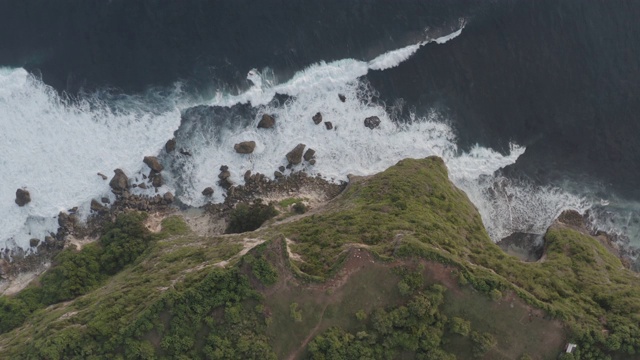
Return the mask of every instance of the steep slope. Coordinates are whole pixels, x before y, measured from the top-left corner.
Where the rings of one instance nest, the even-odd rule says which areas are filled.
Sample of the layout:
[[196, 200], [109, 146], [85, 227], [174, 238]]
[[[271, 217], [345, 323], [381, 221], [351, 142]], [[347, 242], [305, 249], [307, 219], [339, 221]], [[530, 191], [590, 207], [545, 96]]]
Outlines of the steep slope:
[[298, 217], [291, 216], [250, 233], [212, 237], [197, 236], [176, 216], [164, 220], [161, 234], [152, 235], [136, 227], [144, 216], [132, 212], [116, 222], [95, 246], [85, 246], [81, 251], [67, 250], [56, 259], [56, 265], [33, 285], [12, 297], [0, 297], [0, 354], [7, 358], [50, 359], [151, 358], [263, 359], [274, 358], [466, 358], [505, 359], [524, 358], [555, 359], [567, 340], [579, 343], [578, 352], [568, 358], [628, 358], [640, 350], [640, 278], [628, 270], [595, 239], [559, 221], [546, 234], [545, 257], [538, 263], [525, 263], [504, 253], [488, 237], [477, 212], [464, 193], [450, 183], [443, 161], [434, 157], [420, 160], [407, 159], [375, 176], [351, 179], [349, 188], [323, 208]]

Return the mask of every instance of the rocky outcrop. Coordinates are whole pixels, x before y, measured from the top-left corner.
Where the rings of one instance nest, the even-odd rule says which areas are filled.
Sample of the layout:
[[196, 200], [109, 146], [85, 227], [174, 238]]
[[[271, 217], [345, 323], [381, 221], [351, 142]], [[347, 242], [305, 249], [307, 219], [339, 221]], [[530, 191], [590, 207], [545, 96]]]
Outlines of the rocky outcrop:
[[30, 239], [29, 243], [30, 247], [37, 247], [39, 245], [40, 241], [40, 240], [36, 238], [31, 238], [33, 239]]
[[149, 179], [151, 180], [151, 184], [156, 188], [158, 188], [162, 186], [163, 184], [163, 180], [162, 175], [153, 171], [149, 174]]
[[108, 209], [104, 206], [98, 201], [94, 199], [91, 200], [90, 208], [92, 211], [100, 213], [101, 212], [103, 212], [107, 210]]
[[230, 178], [231, 174], [228, 170], [228, 166], [224, 165], [220, 167], [220, 173], [218, 176], [219, 180], [217, 184], [226, 189], [229, 189], [232, 185], [232, 183], [229, 178]]
[[289, 163], [294, 165], [299, 164], [300, 164], [302, 160], [303, 152], [306, 146], [305, 144], [300, 143], [293, 149], [288, 153], [287, 152], [286, 157]]
[[275, 120], [272, 116], [267, 114], [263, 114], [261, 119], [257, 126], [259, 128], [264, 128], [268, 129], [269, 128], [273, 128], [275, 125]]
[[333, 127], [332, 123], [327, 121], [327, 122], [324, 123], [327, 130], [332, 130], [333, 128]]
[[370, 129], [375, 129], [379, 127], [381, 121], [380, 120], [377, 116], [373, 116], [371, 117], [367, 117], [364, 121], [364, 126]]
[[172, 203], [174, 200], [174, 195], [170, 192], [166, 192], [163, 196], [163, 200], [168, 204]]
[[316, 151], [310, 148], [305, 152], [303, 157], [305, 161], [309, 161], [312, 160], [315, 156]]
[[214, 189], [211, 187], [207, 187], [202, 191], [202, 195], [209, 197], [213, 195], [214, 193]]
[[346, 96], [342, 94], [338, 94], [338, 96], [341, 102], [345, 102], [346, 100]]
[[251, 154], [254, 150], [256, 146], [256, 142], [254, 141], [244, 141], [246, 142], [241, 142], [234, 145], [234, 149], [237, 153], [244, 154]]
[[162, 164], [158, 161], [157, 157], [153, 156], [148, 156], [144, 157], [143, 162], [150, 168], [156, 172], [161, 172], [164, 168]]
[[124, 172], [120, 169], [115, 169], [114, 171], [115, 175], [111, 180], [109, 184], [113, 192], [117, 194], [121, 194], [129, 189], [128, 178]]
[[317, 112], [312, 118], [313, 122], [317, 125], [321, 123], [323, 119], [322, 114], [319, 112]]
[[176, 148], [176, 141], [175, 139], [171, 139], [167, 141], [165, 145], [165, 150], [168, 154], [169, 153], [173, 152]]
[[20, 189], [17, 189], [15, 202], [18, 206], [22, 207], [24, 206], [31, 201], [30, 192], [25, 189]]

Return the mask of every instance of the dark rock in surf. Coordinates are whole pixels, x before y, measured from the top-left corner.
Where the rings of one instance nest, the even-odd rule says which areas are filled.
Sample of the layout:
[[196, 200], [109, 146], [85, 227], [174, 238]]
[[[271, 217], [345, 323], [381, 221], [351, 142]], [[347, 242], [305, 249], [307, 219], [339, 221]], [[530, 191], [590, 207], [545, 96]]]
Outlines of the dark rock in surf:
[[168, 154], [169, 153], [173, 152], [176, 148], [176, 141], [175, 139], [171, 139], [167, 141], [165, 145], [165, 150]]
[[101, 199], [102, 203], [106, 204], [110, 204], [110, 199], [107, 197], [102, 197]]
[[138, 187], [143, 189], [147, 189], [147, 185], [145, 183], [141, 183], [137, 185], [139, 186]]
[[31, 201], [30, 192], [24, 189], [17, 189], [15, 202], [18, 206], [22, 207], [24, 206]]
[[303, 152], [306, 146], [307, 145], [299, 143], [293, 150], [286, 154], [286, 157], [289, 163], [294, 165], [299, 164], [301, 163], [302, 159]]
[[313, 159], [315, 156], [315, 150], [314, 150], [310, 148], [305, 152], [303, 157], [305, 161], [309, 161]]
[[114, 176], [111, 180], [109, 184], [112, 189], [114, 193], [119, 194], [126, 190], [128, 190], [129, 187], [128, 182], [128, 178], [124, 172], [120, 169], [115, 169], [114, 171], [115, 175]]
[[327, 130], [332, 130], [333, 128], [333, 126], [331, 122], [326, 122], [324, 123]]
[[157, 172], [161, 172], [164, 168], [162, 164], [161, 165], [156, 156], [147, 156], [145, 157], [144, 157], [143, 161], [148, 167]]
[[252, 175], [250, 170], [247, 170], [244, 175], [243, 177], [245, 181], [246, 182], [250, 181], [251, 178], [251, 174]]
[[211, 187], [207, 187], [202, 191], [202, 195], [209, 197], [213, 195], [214, 191], [215, 190]]
[[163, 184], [163, 179], [161, 175], [159, 174], [154, 174], [151, 181], [153, 186], [156, 188], [158, 188], [162, 186]]
[[338, 96], [341, 102], [345, 102], [346, 100], [346, 96], [342, 94], [338, 94]]
[[256, 142], [254, 141], [245, 141], [234, 145], [234, 149], [237, 153], [242, 154], [251, 154], [254, 150], [256, 146]]
[[284, 173], [286, 169], [285, 166], [279, 166], [278, 170], [283, 173]]
[[172, 203], [174, 200], [174, 195], [170, 192], [166, 192], [163, 196], [163, 200], [168, 204]]
[[221, 180], [225, 180], [229, 178], [231, 174], [230, 173], [228, 170], [223, 170], [225, 171], [221, 171], [221, 172], [218, 176], [219, 179]]
[[99, 213], [103, 212], [107, 210], [108, 209], [104, 206], [98, 201], [94, 199], [91, 200], [90, 209], [93, 211]]
[[183, 155], [188, 156], [192, 156], [192, 154], [188, 151], [184, 149], [181, 149], [179, 152]]
[[321, 113], [319, 112], [312, 117], [313, 122], [317, 125], [321, 123], [323, 118]]
[[30, 238], [30, 247], [37, 247], [39, 245], [40, 241], [40, 240], [36, 238], [32, 238], [31, 240]]
[[108, 178], [107, 176], [99, 172], [96, 174], [101, 177], [103, 180], [107, 180]]
[[364, 126], [372, 130], [379, 127], [381, 121], [380, 120], [377, 116], [373, 116], [371, 117], [367, 117], [364, 121]]
[[284, 178], [284, 176], [281, 172], [277, 171], [275, 171], [274, 174], [275, 179], [280, 179]]
[[261, 119], [257, 126], [259, 128], [273, 128], [275, 125], [275, 120], [272, 116], [267, 114], [263, 114]]
[[316, 159], [311, 159], [310, 161], [309, 159], [309, 164], [311, 165], [315, 165], [316, 163]]

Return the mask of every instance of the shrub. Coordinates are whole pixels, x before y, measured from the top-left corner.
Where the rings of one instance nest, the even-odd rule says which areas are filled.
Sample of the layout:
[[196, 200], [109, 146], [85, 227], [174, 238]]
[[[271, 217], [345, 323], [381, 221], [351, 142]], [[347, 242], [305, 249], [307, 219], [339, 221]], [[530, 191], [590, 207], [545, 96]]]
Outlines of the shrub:
[[235, 209], [232, 210], [226, 233], [239, 233], [251, 231], [258, 229], [264, 222], [279, 214], [272, 204], [263, 204], [261, 200], [258, 199], [251, 204], [242, 203], [238, 204]]

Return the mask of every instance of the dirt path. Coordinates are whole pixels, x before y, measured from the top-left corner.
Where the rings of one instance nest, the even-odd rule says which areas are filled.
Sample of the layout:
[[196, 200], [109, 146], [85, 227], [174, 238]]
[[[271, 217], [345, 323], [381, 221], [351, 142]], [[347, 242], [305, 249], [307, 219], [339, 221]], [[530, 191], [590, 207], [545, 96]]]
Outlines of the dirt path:
[[255, 238], [256, 239], [250, 238], [244, 238], [242, 242], [243, 248], [240, 252], [228, 259], [219, 262], [214, 264], [213, 266], [222, 267], [226, 267], [231, 261], [239, 258], [243, 256], [255, 247], [265, 242], [265, 239]]

